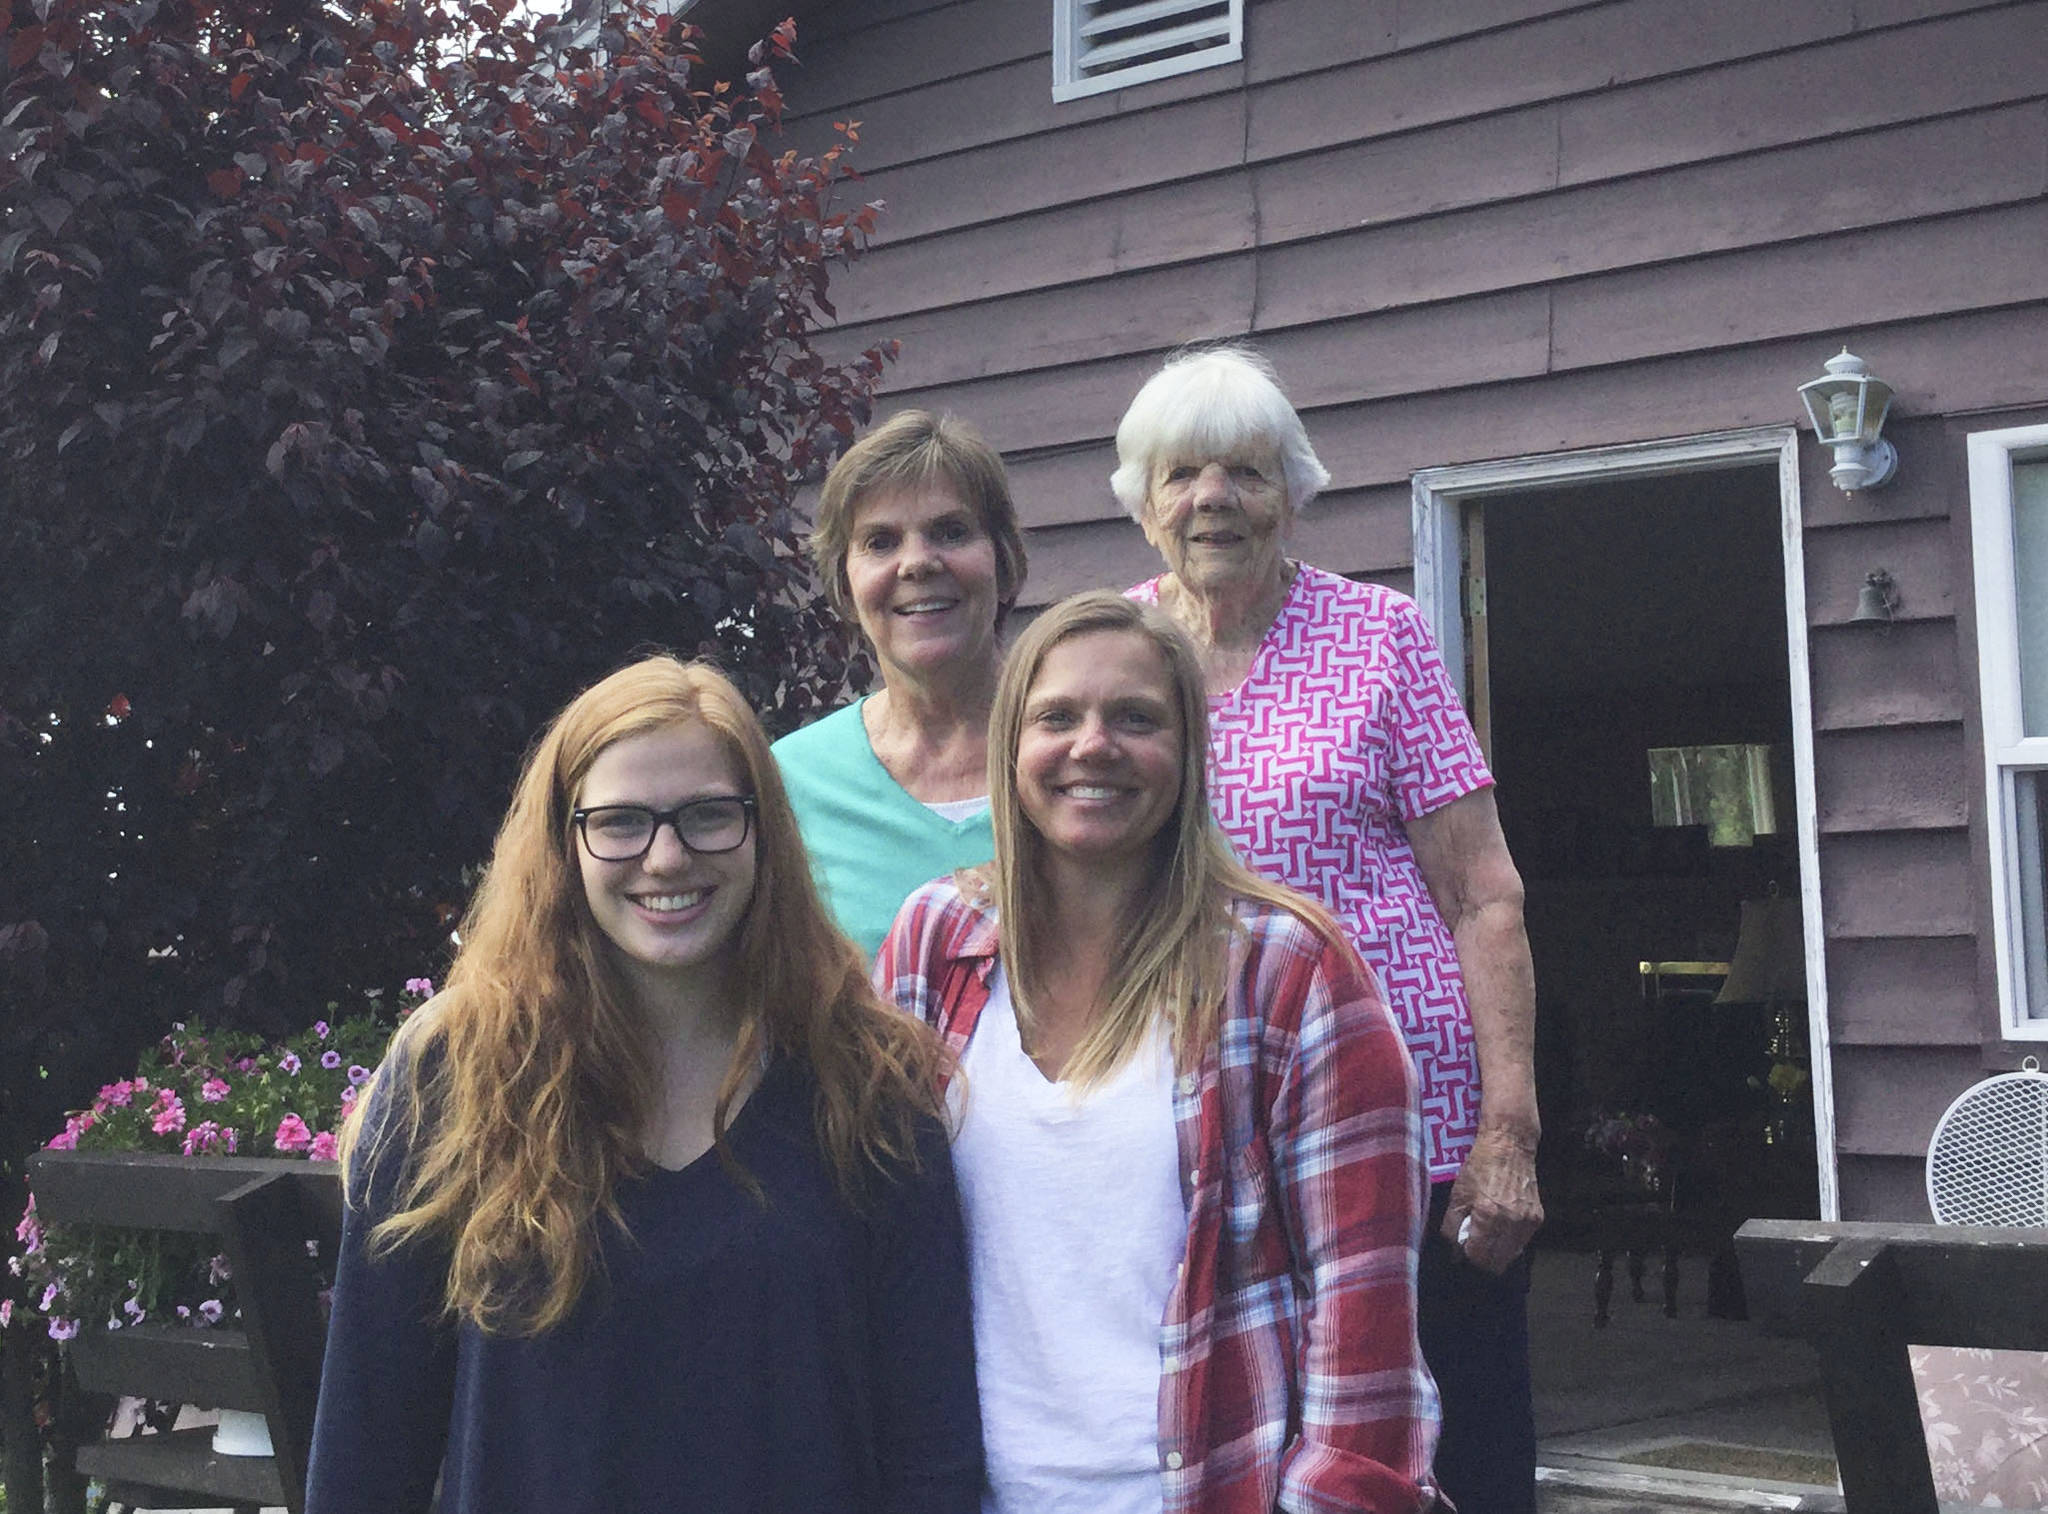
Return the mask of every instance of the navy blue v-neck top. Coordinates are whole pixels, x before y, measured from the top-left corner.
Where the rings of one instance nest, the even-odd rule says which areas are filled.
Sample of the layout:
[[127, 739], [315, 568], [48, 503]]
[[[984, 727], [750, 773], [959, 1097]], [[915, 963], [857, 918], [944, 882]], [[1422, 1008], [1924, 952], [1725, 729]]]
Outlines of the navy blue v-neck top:
[[982, 1458], [964, 1241], [945, 1132], [927, 1131], [918, 1171], [897, 1174], [862, 1210], [846, 1205], [815, 1142], [810, 1079], [786, 1059], [773, 1065], [733, 1121], [728, 1140], [762, 1196], [739, 1185], [715, 1154], [623, 1184], [618, 1195], [631, 1239], [606, 1224], [600, 1274], [565, 1324], [539, 1337], [494, 1336], [437, 1322], [445, 1256], [419, 1244], [372, 1260], [364, 1237], [387, 1203], [390, 1160], [377, 1162], [362, 1210], [352, 1205], [345, 1221], [309, 1476], [307, 1514], [403, 1514], [430, 1509], [438, 1473], [442, 1514], [669, 1514], [978, 1514]]

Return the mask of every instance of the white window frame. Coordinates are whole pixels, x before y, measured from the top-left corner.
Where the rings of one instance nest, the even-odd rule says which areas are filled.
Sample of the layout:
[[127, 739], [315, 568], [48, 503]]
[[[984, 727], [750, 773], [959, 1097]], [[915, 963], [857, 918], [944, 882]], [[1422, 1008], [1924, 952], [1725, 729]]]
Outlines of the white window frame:
[[[1243, 60], [1244, 0], [1228, 0], [1228, 40], [1223, 45], [1176, 57], [1143, 62], [1086, 77], [1078, 72], [1082, 45], [1080, 30], [1086, 19], [1087, 0], [1054, 0], [1053, 75], [1053, 101], [1063, 102]], [[1164, 19], [1180, 11], [1204, 8], [1216, 0], [1154, 0], [1123, 13], [1126, 20]]]
[[2015, 774], [2029, 770], [2048, 770], [2048, 737], [2028, 737], [2024, 734], [2013, 535], [2014, 462], [2048, 461], [2048, 424], [1972, 433], [1967, 438], [1978, 647], [1994, 933], [2003, 1034], [2008, 1040], [2048, 1041], [2048, 1003], [2029, 1005], [2026, 992], [2021, 857], [2013, 830], [2017, 806]]

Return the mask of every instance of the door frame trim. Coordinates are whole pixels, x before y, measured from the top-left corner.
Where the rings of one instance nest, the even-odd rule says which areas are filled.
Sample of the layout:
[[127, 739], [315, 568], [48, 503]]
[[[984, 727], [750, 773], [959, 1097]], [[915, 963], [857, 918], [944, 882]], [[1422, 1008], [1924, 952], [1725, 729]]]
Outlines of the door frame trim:
[[1814, 729], [1808, 637], [1797, 429], [1781, 426], [1712, 432], [1688, 437], [1425, 469], [1411, 476], [1415, 599], [1437, 635], [1445, 660], [1465, 692], [1464, 628], [1459, 610], [1463, 571], [1459, 544], [1463, 502], [1578, 484], [1600, 483], [1777, 461], [1778, 469], [1797, 839], [1801, 881], [1809, 1043], [1816, 1132], [1819, 1209], [1824, 1221], [1841, 1217], [1817, 820]]

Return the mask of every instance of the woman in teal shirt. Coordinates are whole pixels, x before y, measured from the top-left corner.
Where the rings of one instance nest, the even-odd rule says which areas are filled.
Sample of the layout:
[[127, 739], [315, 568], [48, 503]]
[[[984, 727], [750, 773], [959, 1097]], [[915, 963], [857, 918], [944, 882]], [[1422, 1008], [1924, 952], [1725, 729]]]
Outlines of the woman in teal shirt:
[[774, 750], [822, 891], [840, 926], [872, 957], [906, 896], [931, 878], [993, 858], [986, 780], [987, 724], [1002, 656], [1000, 631], [1021, 590], [1027, 561], [1000, 456], [972, 428], [956, 418], [913, 409], [898, 414], [857, 442], [827, 475], [809, 548], [826, 592], [838, 611], [856, 622], [878, 661], [879, 689], [775, 744]]

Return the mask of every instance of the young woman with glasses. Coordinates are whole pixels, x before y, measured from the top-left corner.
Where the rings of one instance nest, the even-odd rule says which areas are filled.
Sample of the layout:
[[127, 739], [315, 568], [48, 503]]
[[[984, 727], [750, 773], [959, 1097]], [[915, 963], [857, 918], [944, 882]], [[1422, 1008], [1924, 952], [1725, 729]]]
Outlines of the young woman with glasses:
[[962, 1232], [937, 1093], [940, 1051], [928, 1031], [883, 1007], [867, 984], [860, 954], [823, 913], [766, 737], [731, 685], [710, 669], [657, 656], [614, 673], [569, 704], [527, 760], [444, 991], [405, 1024], [343, 1142], [348, 1203], [309, 1478], [309, 1514], [399, 1511], [583, 1514], [646, 1510], [967, 1514], [978, 1507], [982, 1470]]

